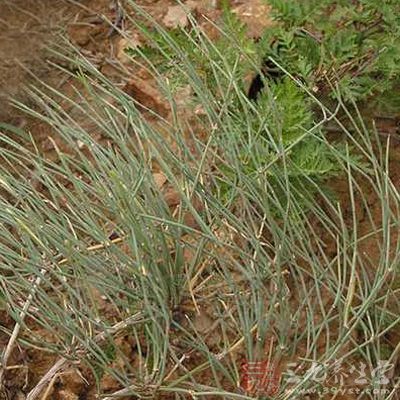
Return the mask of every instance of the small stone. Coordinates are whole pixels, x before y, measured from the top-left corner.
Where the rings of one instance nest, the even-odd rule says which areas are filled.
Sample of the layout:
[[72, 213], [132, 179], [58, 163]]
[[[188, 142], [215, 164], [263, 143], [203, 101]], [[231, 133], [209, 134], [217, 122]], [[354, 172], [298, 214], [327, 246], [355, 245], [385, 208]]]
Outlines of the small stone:
[[153, 178], [155, 182], [157, 188], [160, 189], [161, 189], [166, 182], [167, 180], [166, 176], [162, 173], [158, 172], [160, 173], [153, 173]]
[[177, 5], [175, 6], [170, 6], [165, 16], [164, 17], [163, 22], [167, 28], [172, 28], [172, 29], [180, 27], [183, 28], [187, 26], [188, 22], [188, 17], [186, 12], [183, 7], [179, 6], [181, 5]]
[[141, 43], [137, 34], [132, 34], [126, 33], [126, 36], [119, 39], [116, 46], [116, 52], [117, 58], [122, 64], [126, 64], [130, 62], [131, 62], [131, 58], [126, 52], [127, 49], [136, 49], [140, 47]]

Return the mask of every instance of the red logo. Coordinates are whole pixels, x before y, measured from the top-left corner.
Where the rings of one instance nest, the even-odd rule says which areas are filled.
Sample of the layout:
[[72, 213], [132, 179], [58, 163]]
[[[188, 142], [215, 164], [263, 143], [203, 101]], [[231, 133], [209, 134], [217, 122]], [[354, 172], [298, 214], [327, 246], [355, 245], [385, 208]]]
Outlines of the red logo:
[[278, 393], [281, 378], [281, 374], [276, 366], [267, 361], [247, 361], [242, 364], [241, 373], [241, 378], [240, 387], [247, 395], [254, 395], [273, 396]]

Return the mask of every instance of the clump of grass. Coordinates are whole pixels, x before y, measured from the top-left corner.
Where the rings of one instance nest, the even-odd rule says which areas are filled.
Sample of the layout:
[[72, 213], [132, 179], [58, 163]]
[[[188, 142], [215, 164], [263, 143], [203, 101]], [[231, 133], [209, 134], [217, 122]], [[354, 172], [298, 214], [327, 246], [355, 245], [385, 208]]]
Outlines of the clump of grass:
[[[191, 397], [252, 398], [239, 388], [242, 361], [270, 358], [284, 373], [277, 397], [298, 398], [302, 390], [319, 387], [311, 372], [300, 374], [295, 387], [287, 383], [286, 365], [291, 361], [307, 369], [315, 361], [331, 372], [337, 359], [345, 363], [357, 359], [375, 367], [381, 357], [386, 334], [400, 323], [397, 311], [389, 308], [398, 291], [393, 277], [398, 271], [399, 240], [389, 249], [390, 240], [398, 228], [399, 193], [389, 177], [387, 153], [374, 152], [375, 137], [356, 116], [352, 120], [359, 136], [353, 137], [333, 112], [288, 74], [256, 104], [248, 99], [241, 79], [235, 74], [244, 54], [233, 37], [224, 36], [237, 52], [233, 62], [194, 25], [197, 39], [190, 43], [206, 59], [217, 90], [198, 74], [196, 61], [184, 55], [175, 38], [151, 20], [168, 51], [165, 56], [179, 61], [179, 70], [190, 85], [203, 112], [190, 122], [179, 119], [173, 90], [148, 57], [149, 66], [172, 111], [172, 118], [149, 122], [131, 98], [107, 80], [82, 55], [72, 60], [81, 72], [76, 82], [85, 88], [85, 94], [69, 100], [69, 110], [57, 106], [65, 96], [53, 89], [31, 90], [41, 113], [19, 106], [52, 126], [58, 141], [71, 149], [67, 154], [57, 146], [58, 159], [52, 162], [3, 134], [0, 155], [2, 192], [0, 219], [1, 296], [7, 300], [7, 312], [15, 319], [14, 340], [18, 339], [22, 346], [40, 348], [61, 357], [27, 397], [33, 400], [61, 368], [89, 366], [97, 380], [97, 392], [104, 396], [120, 395], [159, 398], [184, 398]], [[319, 106], [324, 121], [330, 119], [340, 125], [347, 143], [339, 150], [323, 136], [321, 121], [315, 121], [307, 104]], [[329, 195], [314, 177], [335, 172], [347, 182], [350, 206]], [[169, 186], [180, 199], [180, 207], [171, 210], [153, 176], [155, 166], [167, 177]], [[371, 274], [367, 256], [358, 249], [371, 236], [380, 250]], [[377, 225], [364, 193], [365, 181], [382, 209], [381, 225]], [[357, 214], [361, 202], [372, 228], [367, 234], [359, 232]], [[103, 393], [102, 379], [107, 374], [122, 388], [116, 393]], [[350, 145], [364, 157], [365, 171], [351, 155]], [[107, 140], [95, 141], [87, 127], [88, 120], [97, 133]], [[398, 349], [387, 350], [384, 355], [393, 361]], [[201, 198], [202, 208], [194, 207], [194, 198]], [[184, 223], [189, 213], [197, 224]], [[208, 133], [206, 139], [195, 136], [199, 131]], [[34, 181], [24, 180], [28, 171]], [[365, 387], [375, 387], [372, 379]]]
[[[258, 43], [246, 35], [246, 27], [226, 4], [218, 27], [221, 35], [212, 42], [197, 26], [193, 19], [189, 28], [178, 28], [166, 34], [155, 26], [150, 30], [138, 25], [149, 42], [145, 46], [125, 49], [136, 60], [141, 59], [151, 69], [155, 69], [168, 83], [167, 91], [174, 92], [188, 85], [193, 89], [192, 106], [202, 108], [210, 101], [216, 104], [217, 124], [231, 127], [229, 135], [233, 137], [235, 151], [228, 147], [228, 153], [223, 157], [230, 159], [227, 169], [221, 163], [220, 168], [226, 174], [235, 175], [231, 167], [232, 163], [243, 163], [251, 180], [268, 173], [271, 182], [285, 169], [285, 176], [298, 186], [299, 198], [312, 195], [312, 186], [320, 185], [328, 178], [336, 175], [341, 168], [323, 136], [323, 128], [338, 112], [325, 105], [326, 110], [320, 114], [315, 110], [317, 102], [303, 77], [297, 71], [291, 76], [286, 64], [275, 64], [276, 71], [265, 72], [263, 63], [268, 54], [265, 47], [269, 43], [272, 48], [270, 36], [277, 28], [268, 29]], [[261, 86], [268, 85], [259, 93], [251, 95], [246, 80], [247, 76], [257, 74]], [[234, 198], [236, 194], [224, 182], [225, 178], [223, 174], [216, 188], [227, 198]], [[224, 151], [226, 141], [231, 139], [223, 136], [223, 130], [219, 130], [214, 139], [217, 147]], [[346, 150], [342, 143], [335, 143], [336, 151], [346, 158]], [[276, 185], [275, 189], [285, 203], [285, 192]], [[361, 159], [355, 155], [351, 146], [350, 152], [354, 164]], [[288, 46], [296, 54], [302, 50]]]

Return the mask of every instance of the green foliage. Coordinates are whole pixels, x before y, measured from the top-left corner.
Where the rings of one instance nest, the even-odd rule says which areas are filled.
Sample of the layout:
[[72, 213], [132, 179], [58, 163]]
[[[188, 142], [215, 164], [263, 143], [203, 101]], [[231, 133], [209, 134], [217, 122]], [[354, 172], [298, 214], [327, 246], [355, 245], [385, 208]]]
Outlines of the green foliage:
[[[281, 143], [285, 146], [290, 144], [304, 134], [305, 131], [312, 128], [313, 122], [313, 115], [311, 109], [311, 102], [294, 82], [288, 78], [284, 78], [280, 83], [271, 84], [270, 91], [272, 92], [262, 95], [256, 107], [261, 114], [262, 110], [266, 115], [266, 119], [270, 125], [270, 131], [273, 132], [274, 140]], [[271, 95], [274, 101], [273, 107], [268, 107], [268, 103], [271, 103]]]
[[[169, 88], [173, 92], [194, 80], [199, 81], [199, 89], [191, 101], [202, 103], [202, 95], [214, 100], [218, 107], [225, 107], [228, 112], [221, 113], [220, 123], [232, 127], [231, 136], [235, 138], [238, 151], [232, 156], [243, 163], [243, 171], [250, 177], [259, 177], [259, 170], [267, 169], [262, 176], [274, 183], [274, 176], [280, 173], [284, 163], [289, 179], [293, 178], [302, 188], [301, 179], [310, 179], [316, 183], [337, 173], [339, 169], [338, 163], [332, 161], [333, 155], [323, 136], [321, 129], [315, 127], [317, 118], [313, 110], [313, 101], [298, 84], [288, 77], [278, 79], [274, 81], [265, 78], [268, 89], [261, 92], [256, 103], [245, 100], [248, 84], [244, 78], [256, 75], [258, 65], [262, 68], [264, 57], [271, 55], [290, 71], [295, 71], [297, 77], [312, 77], [315, 71], [315, 66], [321, 63], [321, 53], [319, 44], [309, 34], [299, 35], [297, 26], [292, 28], [280, 26], [267, 30], [257, 43], [248, 36], [245, 26], [226, 4], [219, 26], [220, 31], [219, 39], [212, 41], [194, 25], [189, 29], [176, 29], [166, 32], [155, 29], [151, 31], [144, 29], [149, 43], [144, 47], [127, 51], [134, 57], [140, 56], [146, 58], [154, 69], [167, 79]], [[303, 19], [310, 11], [303, 4], [300, 9], [281, 9], [299, 19]], [[232, 198], [232, 193], [221, 183], [220, 189], [225, 197]], [[284, 76], [278, 66], [269, 68], [278, 76]], [[232, 171], [231, 166], [220, 168], [231, 177]], [[217, 142], [226, 138], [217, 136]], [[286, 197], [282, 191], [284, 203]]]
[[[158, 72], [168, 79], [170, 87], [174, 91], [188, 84], [190, 79], [184, 72], [185, 64], [189, 63], [194, 67], [192, 72], [205, 85], [210, 88], [214, 88], [222, 94], [232, 80], [240, 81], [245, 73], [250, 68], [247, 58], [256, 54], [256, 47], [253, 41], [247, 38], [245, 25], [239, 20], [237, 16], [227, 9], [223, 14], [220, 28], [222, 32], [219, 39], [214, 42], [202, 34], [196, 26], [186, 29], [179, 27], [169, 30], [167, 35], [156, 29], [150, 30], [142, 28], [147, 38], [147, 44], [135, 49], [130, 48], [126, 49], [127, 54], [135, 57], [140, 56], [146, 58]], [[214, 63], [209, 63], [211, 58]], [[235, 41], [234, 46], [231, 39]]]
[[[264, 92], [260, 97], [256, 105], [257, 114], [264, 118], [254, 118], [253, 132], [261, 132], [260, 138], [265, 144], [271, 156], [269, 162], [273, 159], [277, 150], [283, 152], [291, 145], [291, 149], [286, 161], [290, 160], [288, 174], [300, 175], [302, 170], [307, 175], [326, 177], [339, 171], [337, 164], [332, 162], [333, 155], [329, 151], [325, 143], [317, 139], [321, 134], [321, 129], [314, 129], [314, 117], [311, 107], [311, 101], [292, 79], [286, 78], [279, 82], [270, 84], [270, 92]], [[290, 170], [292, 166], [295, 171]], [[307, 133], [313, 130], [313, 133]]]
[[[254, 45], [250, 39], [221, 34], [220, 42], [213, 43], [195, 27], [190, 31], [176, 31], [170, 34], [159, 28], [157, 41], [130, 54], [149, 60], [149, 70], [165, 84], [164, 74], [176, 80], [176, 86], [163, 85], [172, 109], [174, 88], [189, 83], [202, 112], [192, 117], [197, 124], [187, 142], [189, 124], [183, 117], [148, 121], [129, 96], [111, 83], [87, 57], [70, 61], [81, 73], [76, 87], [86, 87], [87, 95], [67, 100], [65, 93], [33, 89], [34, 110], [19, 106], [53, 128], [52, 136], [57, 140], [57, 159], [48, 159], [9, 138], [7, 134], [0, 135], [0, 187], [5, 196], [0, 200], [0, 296], [20, 330], [18, 346], [53, 351], [76, 368], [85, 361], [101, 384], [96, 397], [169, 398], [250, 398], [236, 386], [241, 380], [241, 359], [255, 360], [266, 351], [281, 360], [294, 360], [303, 372], [309, 362], [334, 368], [329, 362], [336, 359], [353, 366], [356, 359], [371, 366], [382, 357], [395, 360], [399, 349], [385, 340], [392, 330], [396, 334], [399, 323], [398, 285], [390, 281], [400, 248], [398, 237], [399, 193], [386, 166], [390, 163], [376, 151], [362, 122], [358, 128], [360, 134], [354, 142], [374, 172], [369, 175], [351, 162], [348, 147], [333, 145], [326, 139], [313, 108], [313, 102], [300, 85], [288, 76], [269, 81], [255, 103], [246, 97], [244, 77], [263, 56], [251, 53]], [[331, 200], [317, 182], [345, 168], [351, 204]], [[277, 398], [296, 398], [306, 389], [320, 388], [309, 373], [301, 376], [293, 394], [284, 374]], [[153, 175], [159, 168], [181, 203], [171, 210]], [[318, 47], [308, 48], [309, 35], [302, 37], [288, 33], [285, 37], [288, 58], [294, 40], [319, 58]], [[371, 231], [359, 228], [359, 204], [366, 216], [371, 216]], [[65, 369], [51, 367], [42, 377], [47, 383]], [[312, 76], [314, 65], [304, 58], [303, 69]], [[366, 244], [373, 246], [377, 258], [365, 255]], [[322, 203], [308, 201], [315, 188]], [[194, 229], [185, 217], [190, 214], [199, 223]], [[196, 211], [195, 198], [204, 204], [204, 211]], [[2, 368], [13, 365], [2, 357]], [[98, 142], [92, 132], [107, 138]], [[207, 142], [196, 133], [207, 132]], [[365, 388], [371, 392], [375, 388], [372, 381]], [[70, 100], [71, 109], [61, 105]], [[184, 38], [193, 38], [189, 47]]]
[[[310, 201], [315, 191], [316, 185], [328, 178], [341, 172], [342, 168], [331, 148], [324, 138], [321, 128], [316, 126], [312, 109], [312, 101], [296, 83], [286, 76], [279, 82], [271, 82], [268, 89], [261, 94], [254, 105], [255, 109], [248, 119], [243, 118], [244, 110], [239, 110], [226, 116], [230, 125], [236, 128], [236, 140], [239, 145], [239, 151], [232, 156], [230, 165], [234, 165], [234, 159], [237, 159], [248, 178], [256, 180], [268, 180], [284, 205], [287, 204], [288, 198], [282, 181], [288, 179], [298, 190], [297, 202], [301, 202], [306, 198]], [[234, 167], [224, 167], [225, 177], [221, 179], [222, 191], [225, 199], [231, 198], [232, 194], [229, 187], [223, 183], [226, 178], [233, 179]], [[344, 146], [336, 144], [338, 153], [344, 155], [346, 150]], [[358, 158], [353, 155], [352, 162], [359, 163]]]
[[[275, 19], [280, 22], [265, 34], [266, 37], [262, 40], [266, 57], [271, 56], [292, 74], [301, 76], [310, 88], [315, 88], [324, 94], [330, 91], [331, 87], [337, 85], [344, 99], [368, 100], [377, 95], [385, 96], [386, 107], [390, 107], [390, 101], [397, 101], [392, 89], [399, 83], [400, 41], [400, 3], [396, 1], [360, 0], [351, 2], [326, 0], [322, 1], [303, 1], [271, 0]], [[274, 42], [273, 46], [269, 46], [273, 37]]]

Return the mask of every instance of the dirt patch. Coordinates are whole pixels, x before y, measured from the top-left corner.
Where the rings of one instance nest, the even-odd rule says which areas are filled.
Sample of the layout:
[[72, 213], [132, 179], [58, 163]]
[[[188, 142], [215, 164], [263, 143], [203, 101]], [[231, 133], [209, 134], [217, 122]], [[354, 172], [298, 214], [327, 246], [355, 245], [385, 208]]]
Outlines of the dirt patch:
[[47, 57], [45, 49], [50, 43], [55, 40], [58, 34], [62, 34], [66, 24], [70, 20], [73, 7], [63, 0], [3, 0], [0, 4], [0, 121], [18, 122], [19, 114], [12, 110], [9, 104], [9, 99], [13, 98], [20, 101], [26, 101], [27, 97], [24, 92], [28, 85], [34, 82], [34, 76], [40, 79], [44, 78], [50, 83], [59, 75], [46, 62]]

